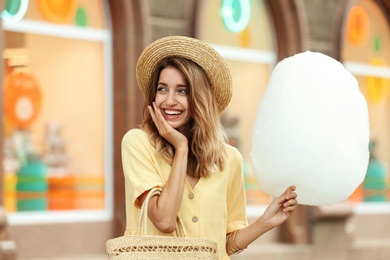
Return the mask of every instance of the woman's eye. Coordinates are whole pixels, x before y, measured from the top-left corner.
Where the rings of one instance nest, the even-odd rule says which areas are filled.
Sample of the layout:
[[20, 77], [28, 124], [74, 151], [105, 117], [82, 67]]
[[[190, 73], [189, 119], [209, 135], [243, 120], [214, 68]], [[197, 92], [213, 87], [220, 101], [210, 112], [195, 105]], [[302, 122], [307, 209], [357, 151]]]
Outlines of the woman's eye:
[[166, 91], [166, 87], [162, 86], [158, 86], [157, 89], [158, 92], [161, 92]]
[[188, 93], [187, 89], [185, 88], [181, 89], [178, 90], [179, 93], [187, 95]]

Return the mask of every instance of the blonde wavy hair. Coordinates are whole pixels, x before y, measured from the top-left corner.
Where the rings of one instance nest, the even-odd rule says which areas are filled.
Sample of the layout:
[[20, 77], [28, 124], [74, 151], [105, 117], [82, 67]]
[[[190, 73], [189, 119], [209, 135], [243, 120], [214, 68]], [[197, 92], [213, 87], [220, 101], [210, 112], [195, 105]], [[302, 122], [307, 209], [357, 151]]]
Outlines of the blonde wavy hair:
[[144, 107], [144, 119], [141, 128], [148, 132], [151, 142], [164, 159], [171, 164], [175, 153], [174, 148], [170, 143], [160, 136], [147, 108], [155, 99], [158, 81], [161, 71], [167, 67], [173, 67], [180, 71], [184, 77], [189, 91], [188, 98], [190, 112], [192, 119], [190, 122], [191, 126], [189, 141], [189, 151], [187, 173], [192, 176], [197, 177], [204, 177], [209, 175], [217, 169], [222, 170], [226, 157], [226, 149], [225, 144], [227, 140], [226, 136], [219, 118], [219, 113], [213, 91], [206, 74], [200, 66], [193, 62], [184, 58], [178, 57], [170, 57], [161, 61], [154, 72], [146, 97]]

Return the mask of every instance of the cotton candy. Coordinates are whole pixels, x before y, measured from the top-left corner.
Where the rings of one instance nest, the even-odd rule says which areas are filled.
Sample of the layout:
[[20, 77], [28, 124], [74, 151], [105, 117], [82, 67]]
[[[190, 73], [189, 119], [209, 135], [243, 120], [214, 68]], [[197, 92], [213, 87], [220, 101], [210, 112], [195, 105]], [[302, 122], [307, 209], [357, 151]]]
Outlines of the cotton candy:
[[364, 180], [369, 158], [369, 124], [367, 104], [359, 88], [357, 80], [345, 69], [341, 63], [332, 58], [321, 53], [307, 51], [287, 58], [278, 63], [272, 73], [267, 87], [258, 107], [252, 133], [252, 140], [251, 157], [256, 177], [262, 190], [269, 195], [277, 197], [290, 185], [295, 185], [299, 203], [309, 205], [329, 205], [346, 200]]

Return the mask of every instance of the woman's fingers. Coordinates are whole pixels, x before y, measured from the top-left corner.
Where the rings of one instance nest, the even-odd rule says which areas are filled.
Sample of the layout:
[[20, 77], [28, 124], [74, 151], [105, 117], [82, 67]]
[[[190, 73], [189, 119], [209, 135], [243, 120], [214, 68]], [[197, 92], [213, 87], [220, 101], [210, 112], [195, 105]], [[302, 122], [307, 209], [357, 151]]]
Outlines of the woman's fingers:
[[280, 202], [281, 202], [292, 199], [296, 199], [297, 197], [297, 193], [295, 193], [296, 188], [295, 186], [291, 186], [287, 188], [278, 198]]
[[296, 189], [296, 187], [294, 186], [289, 186], [285, 191], [286, 195], [287, 194], [294, 192]]
[[165, 119], [162, 114], [158, 107], [156, 106], [155, 102], [151, 103], [153, 104], [153, 109], [155, 113], [157, 119], [161, 122], [165, 122]]
[[295, 209], [297, 202], [298, 204], [297, 197], [297, 193], [295, 193], [296, 188], [295, 186], [291, 186], [287, 188], [284, 194], [284, 197], [285, 201], [283, 204], [283, 211], [286, 212], [293, 212]]
[[[165, 130], [166, 126], [165, 124], [168, 124], [163, 116], [161, 112], [157, 107], [153, 101], [152, 106], [148, 106], [149, 113], [151, 114], [152, 119], [154, 122], [160, 134]], [[152, 107], [153, 105], [153, 109]]]
[[286, 209], [291, 207], [295, 207], [297, 203], [297, 200], [295, 199], [289, 199], [291, 200], [287, 200], [284, 204], [283, 202], [283, 207]]
[[297, 203], [297, 194], [295, 193], [296, 187], [294, 186], [289, 186], [278, 199], [280, 204], [283, 208], [283, 211], [286, 212], [293, 212]]

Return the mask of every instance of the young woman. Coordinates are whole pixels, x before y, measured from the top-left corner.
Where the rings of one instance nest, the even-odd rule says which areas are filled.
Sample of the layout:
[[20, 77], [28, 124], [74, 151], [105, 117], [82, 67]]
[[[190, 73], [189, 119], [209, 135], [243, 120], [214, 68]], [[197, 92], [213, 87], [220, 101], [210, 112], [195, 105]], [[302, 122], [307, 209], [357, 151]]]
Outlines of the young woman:
[[145, 98], [144, 121], [140, 129], [132, 129], [124, 137], [122, 143], [122, 157], [126, 189], [127, 228], [125, 234], [132, 234], [136, 232], [139, 209], [149, 191], [155, 187], [162, 187], [161, 195], [152, 197], [149, 203], [148, 214], [149, 219], [148, 228], [150, 234], [173, 235], [177, 217], [182, 218], [189, 237], [203, 237], [217, 242], [219, 259], [229, 259], [229, 255], [237, 253], [244, 249], [261, 235], [284, 222], [294, 211], [297, 203], [294, 185], [288, 188], [281, 196], [273, 200], [264, 213], [253, 224], [248, 225], [246, 215], [246, 204], [241, 156], [237, 149], [227, 144], [226, 139], [219, 117], [230, 101], [232, 94], [231, 76], [226, 63], [218, 53], [208, 45], [196, 39], [180, 36], [171, 36], [155, 41], [146, 48], [139, 58], [136, 73], [139, 87]]

